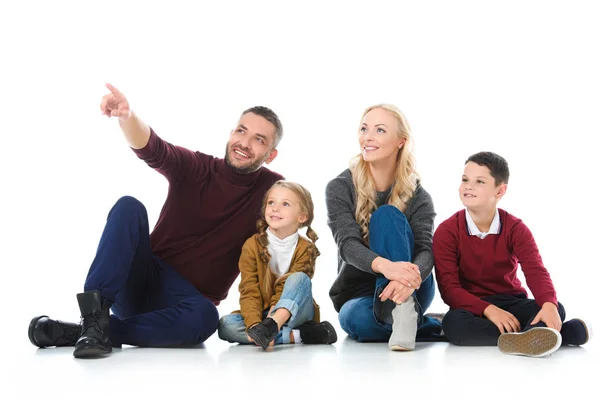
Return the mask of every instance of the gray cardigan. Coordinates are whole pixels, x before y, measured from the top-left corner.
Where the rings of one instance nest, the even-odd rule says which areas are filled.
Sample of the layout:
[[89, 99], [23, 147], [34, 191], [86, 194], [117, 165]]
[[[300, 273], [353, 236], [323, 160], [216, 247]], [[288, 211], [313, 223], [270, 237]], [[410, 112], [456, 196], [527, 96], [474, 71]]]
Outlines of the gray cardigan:
[[[338, 275], [331, 288], [329, 294], [335, 308], [338, 313], [344, 303], [353, 298], [374, 295], [376, 275], [371, 268], [372, 262], [378, 255], [369, 249], [363, 242], [360, 228], [355, 218], [356, 202], [356, 195], [350, 170], [347, 169], [327, 184], [326, 191], [326, 201], [328, 216], [328, 223], [338, 248]], [[407, 205], [405, 213], [414, 235], [413, 263], [419, 266], [422, 280], [426, 279], [432, 271], [433, 263], [432, 243], [435, 213], [431, 197], [418, 182], [415, 193]], [[384, 192], [378, 192], [376, 201], [377, 207], [385, 204], [392, 187]]]

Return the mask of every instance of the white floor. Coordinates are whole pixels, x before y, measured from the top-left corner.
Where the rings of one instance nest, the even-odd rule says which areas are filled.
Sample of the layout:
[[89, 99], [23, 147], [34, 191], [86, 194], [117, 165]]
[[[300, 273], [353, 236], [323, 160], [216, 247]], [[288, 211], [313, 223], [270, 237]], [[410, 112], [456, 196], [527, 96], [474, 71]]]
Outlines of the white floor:
[[[1, 399], [49, 398], [122, 399], [188, 399], [223, 398], [254, 399], [331, 397], [342, 398], [401, 399], [407, 397], [424, 396], [428, 398], [495, 399], [536, 397], [581, 399], [577, 395], [588, 393], [585, 398], [599, 398], [593, 369], [598, 370], [598, 348], [593, 339], [586, 347], [561, 349], [553, 355], [543, 359], [502, 355], [496, 348], [459, 348], [443, 343], [419, 343], [414, 352], [402, 353], [389, 351], [386, 344], [360, 344], [348, 339], [337, 325], [339, 341], [333, 346], [290, 345], [276, 347], [267, 351], [253, 346], [230, 345], [213, 336], [202, 347], [187, 349], [146, 349], [125, 346], [104, 359], [84, 360], [72, 358], [72, 348], [37, 349], [29, 343], [25, 332], [13, 340], [2, 363], [7, 368], [2, 374]], [[104, 390], [112, 392], [109, 397]]]

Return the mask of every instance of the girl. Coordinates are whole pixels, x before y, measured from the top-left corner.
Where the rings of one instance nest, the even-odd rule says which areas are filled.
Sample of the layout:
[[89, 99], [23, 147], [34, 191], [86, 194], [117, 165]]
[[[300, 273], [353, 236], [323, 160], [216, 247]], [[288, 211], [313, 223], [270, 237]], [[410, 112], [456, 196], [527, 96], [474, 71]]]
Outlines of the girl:
[[392, 350], [414, 350], [418, 326], [432, 338], [441, 333], [440, 321], [422, 315], [432, 302], [435, 290], [431, 272], [433, 267], [432, 238], [435, 213], [431, 197], [421, 185], [415, 167], [410, 128], [403, 114], [393, 105], [381, 104], [367, 108], [362, 117], [358, 133], [358, 142], [361, 153], [352, 160], [350, 167], [328, 183], [326, 191], [329, 224], [338, 247], [338, 276], [330, 289], [330, 296], [338, 313], [341, 327], [352, 338], [361, 342], [387, 342]]
[[[243, 246], [239, 264], [241, 275], [240, 290], [240, 310], [221, 318], [218, 329], [219, 337], [231, 343], [256, 344], [265, 349], [270, 345], [295, 343], [322, 344], [335, 343], [337, 339], [336, 332], [329, 322], [320, 322], [319, 307], [312, 298], [311, 279], [314, 275], [315, 261], [320, 254], [314, 243], [319, 238], [310, 226], [314, 218], [313, 203], [310, 193], [299, 184], [280, 180], [273, 185], [266, 194], [262, 210], [262, 215], [257, 224], [258, 233], [249, 238]], [[308, 240], [298, 234], [298, 229], [307, 227]]]

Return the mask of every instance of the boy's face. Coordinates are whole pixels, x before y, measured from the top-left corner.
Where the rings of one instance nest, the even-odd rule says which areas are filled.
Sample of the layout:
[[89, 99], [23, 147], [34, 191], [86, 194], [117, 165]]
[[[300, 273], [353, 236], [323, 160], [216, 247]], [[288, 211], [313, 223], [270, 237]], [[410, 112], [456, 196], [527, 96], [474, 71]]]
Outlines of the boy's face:
[[473, 211], [484, 211], [494, 209], [499, 201], [505, 193], [507, 188], [507, 184], [496, 185], [495, 179], [491, 175], [489, 169], [485, 166], [481, 166], [473, 162], [468, 162], [465, 166], [462, 177], [462, 181], [459, 188], [459, 196], [464, 206]]

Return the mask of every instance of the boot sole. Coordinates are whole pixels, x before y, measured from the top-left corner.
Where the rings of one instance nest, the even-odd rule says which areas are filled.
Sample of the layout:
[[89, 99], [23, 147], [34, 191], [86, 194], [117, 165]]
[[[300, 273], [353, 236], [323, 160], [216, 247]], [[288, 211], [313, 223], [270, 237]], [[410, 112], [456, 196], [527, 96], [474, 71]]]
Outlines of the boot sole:
[[76, 358], [92, 358], [97, 357], [108, 354], [112, 352], [112, 347], [108, 348], [109, 349], [97, 347], [82, 347], [84, 348], [79, 348], [74, 351], [73, 356]]
[[326, 344], [332, 344], [336, 342], [337, 340], [337, 334], [335, 330], [332, 325], [327, 321], [322, 322], [322, 323], [326, 330], [328, 334], [328, 339]]
[[247, 332], [248, 335], [254, 342], [255, 343], [259, 345], [264, 349], [262, 350], [266, 350], [269, 346], [270, 341], [268, 341], [265, 343], [256, 335], [252, 332]]
[[[319, 323], [317, 328], [319, 332], [319, 335], [313, 335], [307, 339], [302, 339], [302, 343], [307, 345], [322, 344], [334, 344], [337, 340], [337, 334], [334, 327], [328, 321], [324, 321]], [[302, 337], [302, 329], [300, 329], [300, 334]], [[320, 333], [323, 333], [324, 330], [324, 334], [322, 336]]]
[[553, 353], [561, 346], [562, 340], [560, 333], [554, 329], [545, 327], [533, 328], [525, 332], [519, 333], [505, 333], [501, 335], [498, 340], [498, 348], [502, 353], [512, 355], [520, 355], [532, 357], [543, 357]]
[[35, 346], [39, 348], [46, 348], [46, 346], [43, 346], [39, 344], [35, 341], [34, 334], [35, 325], [39, 319], [44, 318], [44, 317], [48, 318], [48, 316], [44, 315], [40, 315], [42, 316], [37, 316], [32, 319], [29, 325], [28, 332], [28, 336], [31, 343]]

